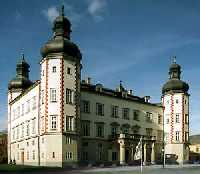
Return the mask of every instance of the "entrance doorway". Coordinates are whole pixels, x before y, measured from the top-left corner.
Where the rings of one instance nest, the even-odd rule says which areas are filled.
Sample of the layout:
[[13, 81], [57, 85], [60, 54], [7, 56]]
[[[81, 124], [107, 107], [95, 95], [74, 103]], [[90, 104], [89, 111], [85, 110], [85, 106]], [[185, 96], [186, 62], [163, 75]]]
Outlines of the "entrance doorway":
[[24, 152], [25, 151], [21, 152], [21, 162], [23, 166], [24, 164]]
[[127, 163], [129, 160], [129, 150], [127, 148], [125, 151], [125, 162]]

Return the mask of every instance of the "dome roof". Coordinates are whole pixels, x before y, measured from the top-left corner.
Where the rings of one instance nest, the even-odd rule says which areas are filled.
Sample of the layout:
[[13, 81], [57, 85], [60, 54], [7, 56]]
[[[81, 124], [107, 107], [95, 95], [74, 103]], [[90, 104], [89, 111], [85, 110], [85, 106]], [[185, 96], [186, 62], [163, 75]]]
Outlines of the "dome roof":
[[175, 92], [186, 92], [184, 93], [188, 92], [189, 88], [189, 85], [185, 82], [181, 80], [177, 79], [170, 79], [169, 81], [165, 83], [162, 89], [162, 93], [164, 94], [164, 93], [172, 91]]
[[32, 85], [33, 84], [32, 81], [31, 81], [28, 79], [24, 77], [20, 78], [15, 78], [10, 81], [8, 85], [8, 88], [9, 90], [14, 89], [26, 89]]
[[79, 49], [78, 46], [71, 41], [70, 42], [71, 25], [70, 21], [64, 16], [64, 5], [62, 8], [61, 14], [55, 19], [53, 29], [54, 34], [53, 38], [48, 41], [41, 49], [41, 54], [43, 58], [51, 54], [56, 53], [61, 53], [65, 54], [74, 58], [81, 59], [81, 54]]
[[185, 82], [181, 80], [180, 81], [181, 71], [181, 67], [180, 65], [176, 63], [176, 57], [174, 57], [174, 61], [172, 63], [169, 68], [169, 80], [163, 85], [162, 92], [164, 94], [168, 92], [182, 92], [187, 93], [189, 89], [189, 85]]
[[79, 49], [78, 46], [69, 40], [65, 38], [55, 38], [54, 40], [54, 38], [50, 40], [41, 48], [41, 53], [42, 57], [46, 57], [48, 54], [55, 53], [64, 53], [68, 55], [76, 58], [81, 59], [81, 54]]
[[15, 90], [17, 89], [21, 89], [22, 90], [27, 88], [33, 84], [32, 81], [29, 80], [29, 67], [30, 67], [28, 63], [25, 61], [24, 54], [22, 54], [22, 57], [17, 64], [16, 69], [16, 78], [13, 79], [9, 82], [8, 87], [9, 90], [15, 89]]

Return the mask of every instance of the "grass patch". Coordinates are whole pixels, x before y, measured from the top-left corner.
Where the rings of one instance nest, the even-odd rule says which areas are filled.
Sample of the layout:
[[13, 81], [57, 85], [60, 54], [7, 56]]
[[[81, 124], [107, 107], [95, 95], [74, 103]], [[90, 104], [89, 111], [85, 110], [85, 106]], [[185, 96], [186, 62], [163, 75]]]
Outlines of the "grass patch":
[[0, 165], [0, 173], [2, 172], [6, 173], [4, 172], [35, 172], [46, 171], [50, 172], [51, 171], [53, 172], [61, 170], [61, 168], [57, 167], [49, 167], [35, 166], [31, 166], [17, 165], [1, 164]]

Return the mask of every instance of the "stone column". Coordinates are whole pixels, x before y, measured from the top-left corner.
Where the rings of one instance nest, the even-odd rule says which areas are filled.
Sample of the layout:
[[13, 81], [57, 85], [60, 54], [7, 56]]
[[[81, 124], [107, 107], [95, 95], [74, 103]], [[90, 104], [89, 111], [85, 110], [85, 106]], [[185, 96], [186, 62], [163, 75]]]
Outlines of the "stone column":
[[143, 161], [143, 165], [146, 165], [146, 142], [144, 142], [144, 152]]
[[156, 143], [152, 142], [152, 146], [151, 155], [151, 164], [155, 164], [155, 144]]
[[125, 164], [125, 145], [122, 143], [120, 143], [120, 164], [123, 165]]

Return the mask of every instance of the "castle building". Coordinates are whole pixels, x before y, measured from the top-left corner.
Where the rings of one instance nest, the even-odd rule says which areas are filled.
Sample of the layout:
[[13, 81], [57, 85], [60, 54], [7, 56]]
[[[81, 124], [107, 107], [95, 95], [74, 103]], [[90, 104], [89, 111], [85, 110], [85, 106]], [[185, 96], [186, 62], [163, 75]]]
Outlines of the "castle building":
[[177, 154], [179, 162], [187, 161], [188, 157], [188, 148], [187, 144], [188, 140], [189, 118], [189, 102], [188, 85], [180, 80], [180, 66], [174, 62], [170, 68], [170, 78], [163, 88], [162, 103], [158, 104], [150, 103], [150, 96], [142, 97], [135, 96], [132, 90], [126, 90], [120, 81], [119, 87], [115, 90], [106, 88], [101, 84], [93, 84], [90, 78], [81, 81], [81, 64], [82, 56], [78, 46], [70, 40], [71, 27], [71, 23], [64, 15], [64, 6], [61, 13], [55, 20], [53, 26], [53, 37], [41, 48], [40, 75], [40, 80], [33, 82], [29, 79], [29, 66], [23, 54], [17, 65], [15, 78], [9, 82], [8, 89], [8, 161], [15, 160], [17, 164], [48, 166], [62, 166], [78, 164], [87, 164], [118, 163], [123, 165], [127, 163], [134, 163], [137, 146], [142, 136], [142, 157], [144, 164], [153, 164], [162, 160], [163, 138], [163, 127], [167, 137], [165, 148], [166, 152], [172, 154]]

